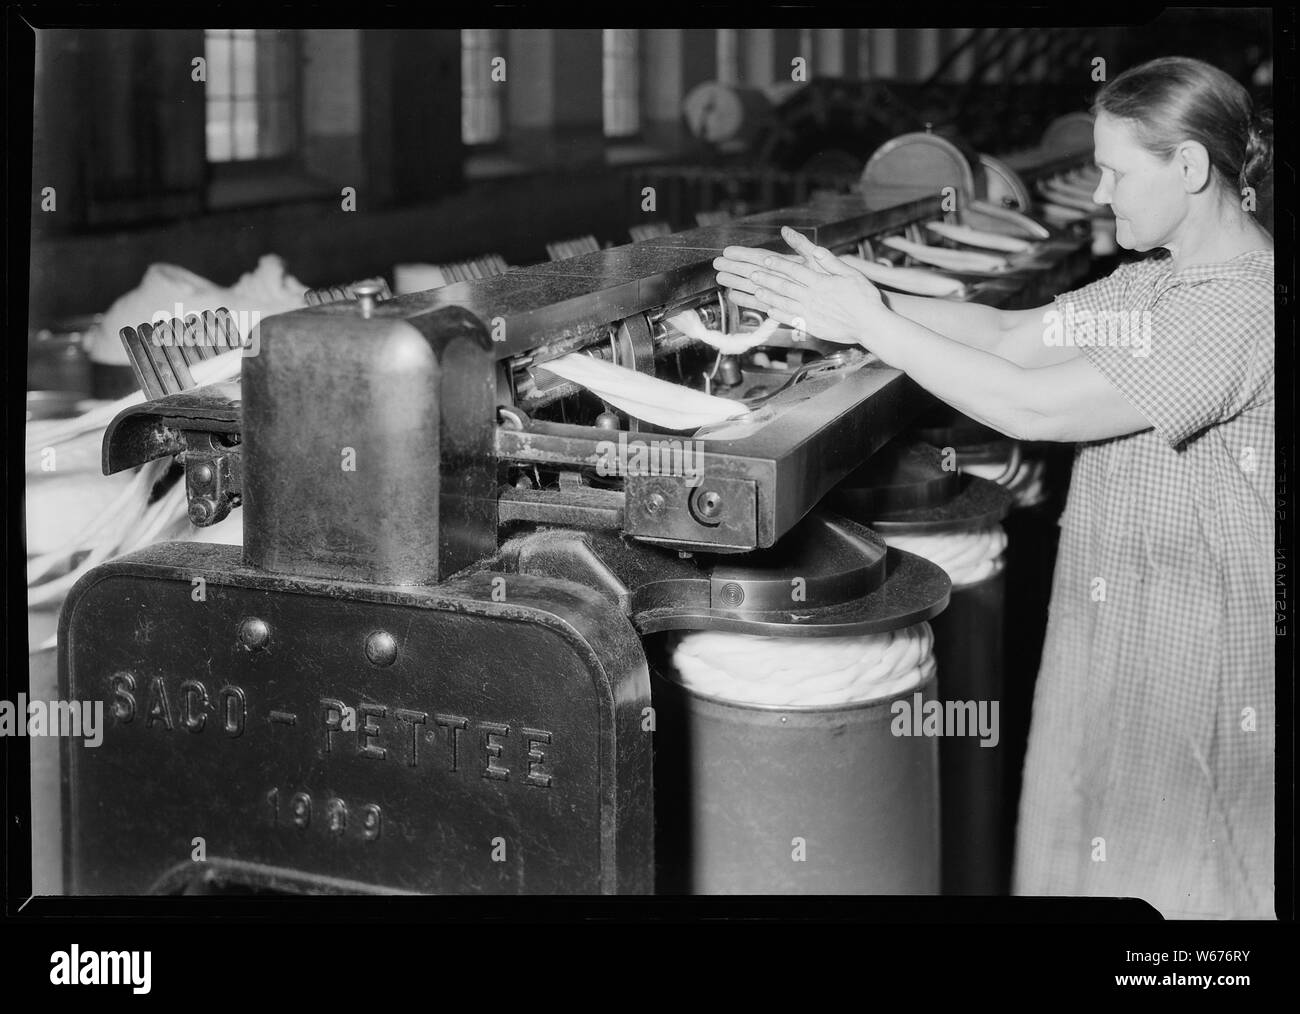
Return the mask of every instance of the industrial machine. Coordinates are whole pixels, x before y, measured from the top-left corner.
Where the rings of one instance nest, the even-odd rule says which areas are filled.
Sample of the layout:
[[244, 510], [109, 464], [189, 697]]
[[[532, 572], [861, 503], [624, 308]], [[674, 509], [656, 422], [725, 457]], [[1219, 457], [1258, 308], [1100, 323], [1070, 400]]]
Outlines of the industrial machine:
[[[655, 889], [654, 713], [648, 659], [660, 631], [703, 628], [804, 637], [867, 632], [933, 617], [948, 601], [944, 572], [820, 506], [837, 485], [908, 424], [920, 402], [910, 381], [860, 348], [831, 345], [783, 327], [746, 355], [723, 355], [669, 323], [688, 311], [710, 328], [735, 335], [760, 326], [719, 291], [711, 261], [729, 243], [783, 249], [783, 225], [841, 252], [944, 216], [938, 194], [881, 210], [848, 195], [391, 299], [358, 284], [350, 297], [264, 320], [239, 381], [168, 393], [121, 413], [104, 436], [106, 474], [169, 455], [182, 465], [192, 521], [211, 525], [243, 505], [244, 547], [164, 543], [100, 566], [73, 588], [60, 618], [58, 671], [63, 698], [103, 702], [107, 719], [102, 746], [63, 740], [65, 889], [72, 894], [175, 893], [228, 890], [309, 893], [637, 893]], [[738, 401], [744, 414], [695, 433], [650, 426], [546, 368], [573, 352]], [[1076, 270], [1080, 241], [1054, 235], [1006, 277], [968, 277], [964, 298], [1007, 306], [1030, 277]], [[795, 576], [806, 586], [796, 604], [788, 592]], [[657, 450], [684, 468], [640, 457]]]

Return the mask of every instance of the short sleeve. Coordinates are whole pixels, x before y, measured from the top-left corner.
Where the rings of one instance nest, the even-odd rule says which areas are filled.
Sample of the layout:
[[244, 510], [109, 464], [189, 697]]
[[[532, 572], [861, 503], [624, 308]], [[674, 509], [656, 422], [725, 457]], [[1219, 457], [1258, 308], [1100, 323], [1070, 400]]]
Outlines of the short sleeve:
[[1122, 265], [1106, 276], [1080, 288], [1057, 296], [1055, 302], [1058, 309], [1063, 312], [1068, 304], [1076, 313], [1083, 311], [1090, 313], [1117, 311], [1127, 301], [1127, 296], [1134, 284], [1147, 270], [1146, 262], [1139, 261]]
[[1130, 293], [1129, 305], [1117, 307], [1119, 318], [1095, 322], [1093, 342], [1079, 342], [1081, 352], [1143, 415], [1171, 447], [1175, 449], [1206, 428], [1229, 419], [1273, 396], [1274, 315], [1271, 282], [1261, 284], [1257, 278], [1219, 278], [1157, 286], [1146, 298], [1139, 292]]

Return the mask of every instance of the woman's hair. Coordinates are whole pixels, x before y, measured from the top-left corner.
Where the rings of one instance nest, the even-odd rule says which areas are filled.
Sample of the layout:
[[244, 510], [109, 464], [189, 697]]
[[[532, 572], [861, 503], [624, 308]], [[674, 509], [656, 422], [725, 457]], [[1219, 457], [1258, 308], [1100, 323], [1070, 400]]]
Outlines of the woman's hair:
[[1225, 187], [1236, 192], [1248, 186], [1258, 189], [1271, 181], [1273, 141], [1272, 120], [1268, 113], [1256, 116], [1248, 89], [1221, 70], [1203, 61], [1181, 57], [1164, 57], [1133, 67], [1106, 84], [1096, 96], [1092, 110], [1094, 115], [1102, 113], [1134, 123], [1139, 141], [1150, 153], [1167, 160], [1182, 141], [1195, 140], [1204, 146]]

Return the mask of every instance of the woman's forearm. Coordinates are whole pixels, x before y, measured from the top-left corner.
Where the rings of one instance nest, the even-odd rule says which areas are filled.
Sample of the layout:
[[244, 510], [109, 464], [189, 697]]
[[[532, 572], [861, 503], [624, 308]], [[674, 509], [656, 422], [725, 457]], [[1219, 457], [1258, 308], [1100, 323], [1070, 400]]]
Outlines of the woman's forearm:
[[[899, 311], [882, 306], [867, 318], [863, 344], [893, 367], [901, 369], [926, 390], [976, 420], [1016, 439], [1033, 439], [1042, 408], [1034, 404], [1031, 371], [987, 351], [945, 335]], [[912, 302], [941, 302], [907, 297]], [[989, 309], [959, 304], [961, 309]]]
[[947, 299], [891, 293], [883, 297], [894, 312], [936, 333], [968, 346], [994, 352], [1003, 334], [1001, 310], [976, 303], [955, 302]]

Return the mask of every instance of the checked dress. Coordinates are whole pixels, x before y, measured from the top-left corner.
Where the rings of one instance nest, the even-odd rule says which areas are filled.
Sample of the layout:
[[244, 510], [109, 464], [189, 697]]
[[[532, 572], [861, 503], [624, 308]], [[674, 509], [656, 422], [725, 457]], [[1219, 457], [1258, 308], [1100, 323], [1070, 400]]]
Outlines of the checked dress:
[[1274, 571], [1274, 262], [1272, 249], [1174, 272], [1167, 252], [1121, 267], [1104, 279], [1057, 298], [1056, 310], [1080, 320], [1083, 310], [1133, 313], [1150, 328], [1148, 343], [1135, 325], [1126, 342], [1110, 342], [1103, 327], [1079, 350], [1144, 415], [1153, 428], [1128, 436], [1078, 445], [1066, 508], [1026, 761], [1017, 835], [1015, 894], [1142, 897], [1169, 918], [1273, 918], [1275, 750]]

